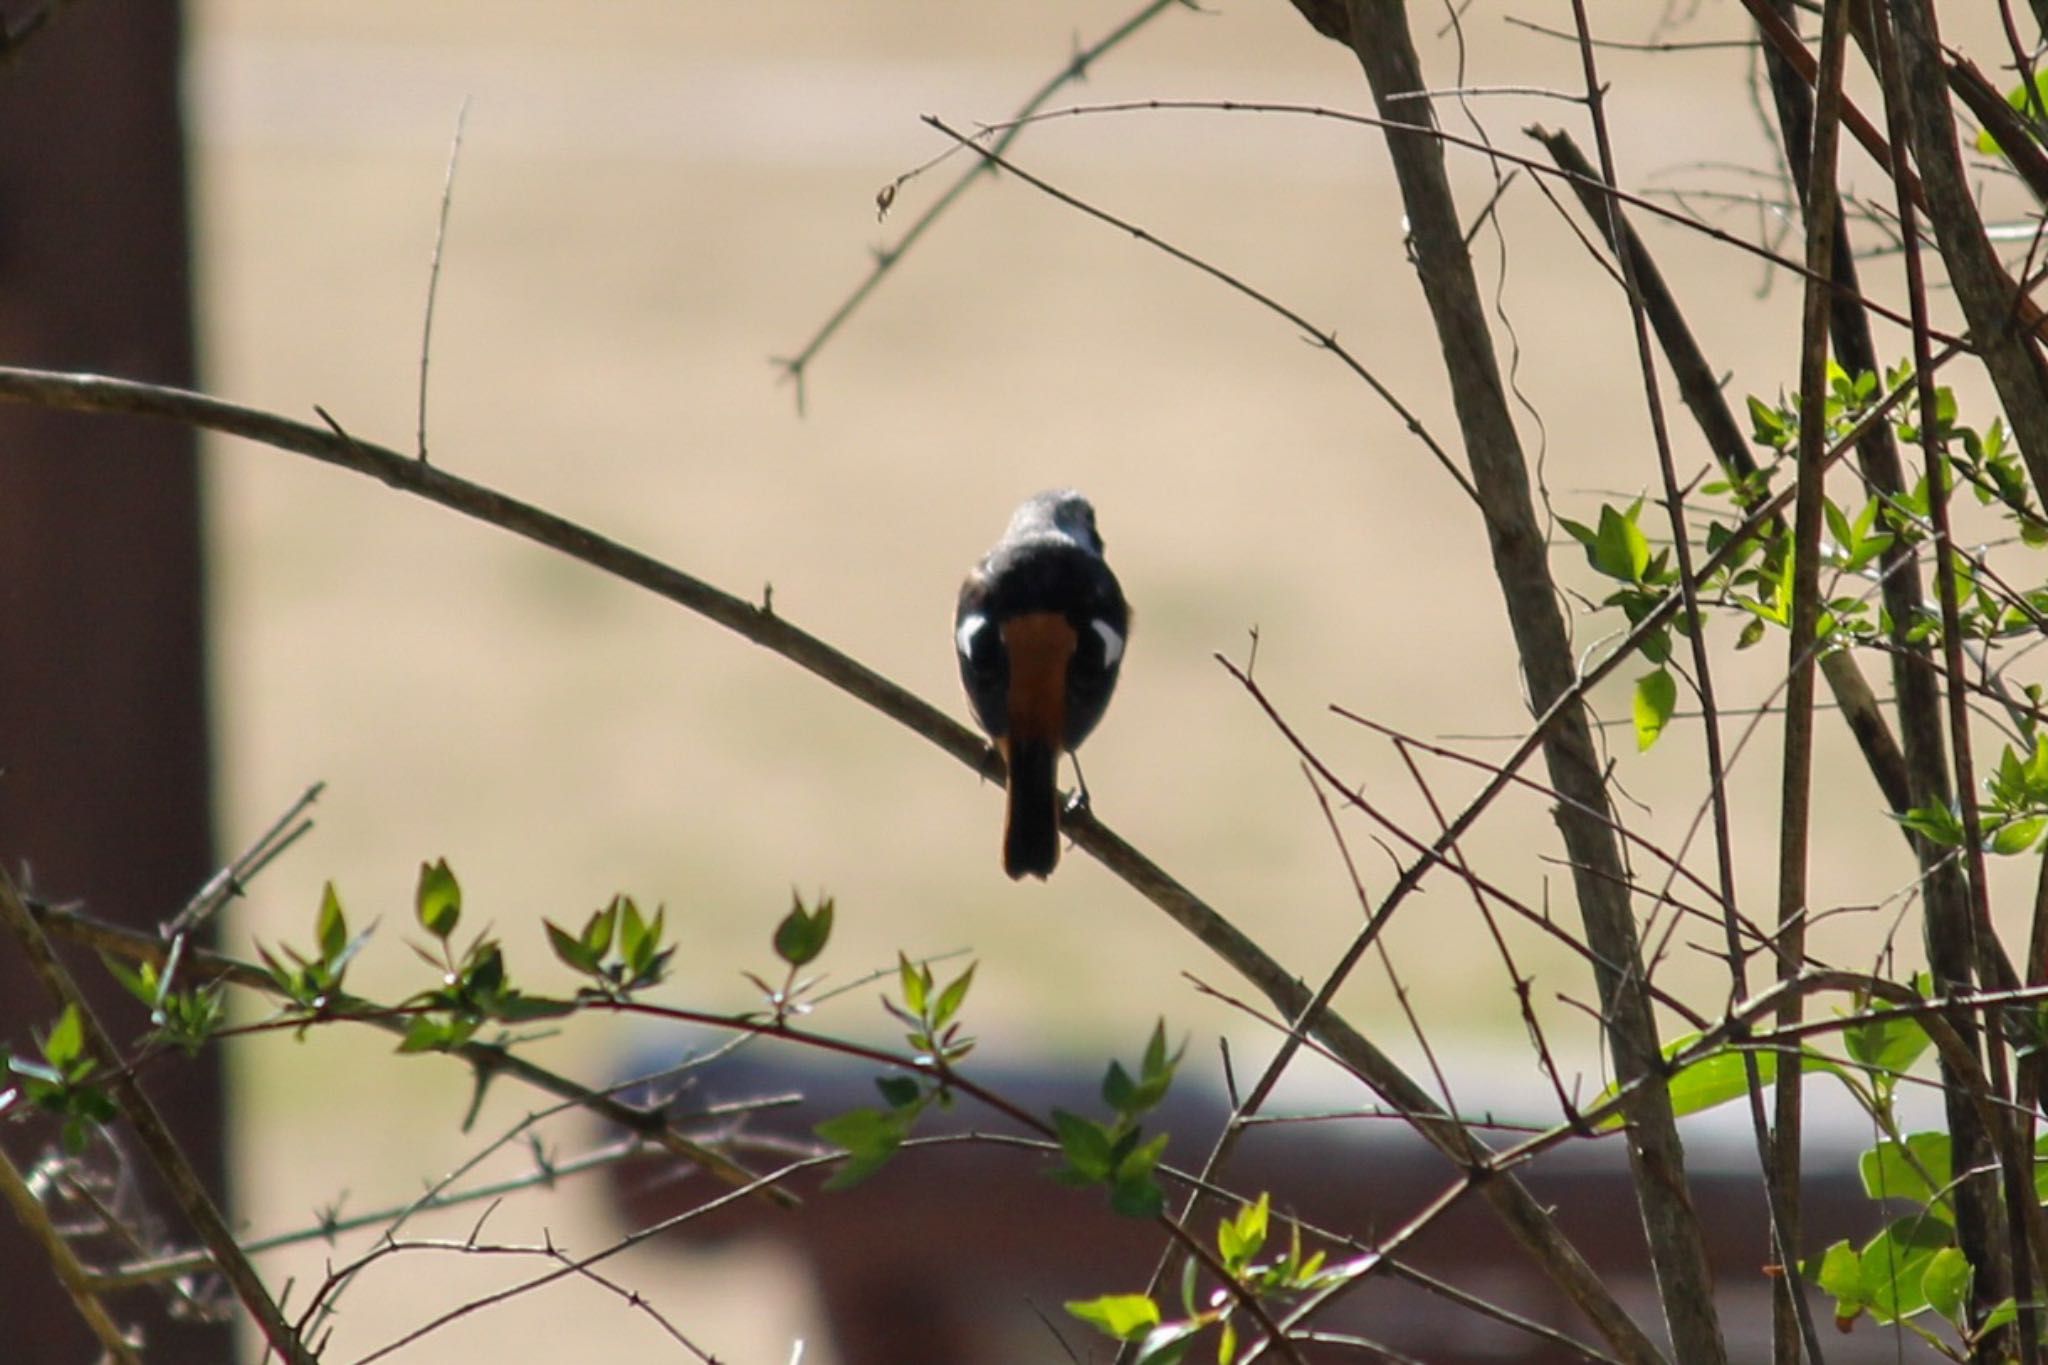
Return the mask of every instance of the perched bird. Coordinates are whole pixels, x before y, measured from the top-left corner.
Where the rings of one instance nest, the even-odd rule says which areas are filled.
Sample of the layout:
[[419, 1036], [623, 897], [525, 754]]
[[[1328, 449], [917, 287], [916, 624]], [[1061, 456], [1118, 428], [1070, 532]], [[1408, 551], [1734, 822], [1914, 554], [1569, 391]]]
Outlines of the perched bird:
[[1003, 866], [1010, 878], [1047, 877], [1059, 858], [1057, 763], [1061, 750], [1073, 751], [1101, 720], [1117, 680], [1129, 629], [1129, 611], [1117, 579], [1106, 563], [1092, 505], [1070, 488], [1040, 493], [1018, 507], [1001, 539], [967, 578], [958, 597], [955, 637], [962, 679], [977, 720], [999, 747], [1008, 771]]

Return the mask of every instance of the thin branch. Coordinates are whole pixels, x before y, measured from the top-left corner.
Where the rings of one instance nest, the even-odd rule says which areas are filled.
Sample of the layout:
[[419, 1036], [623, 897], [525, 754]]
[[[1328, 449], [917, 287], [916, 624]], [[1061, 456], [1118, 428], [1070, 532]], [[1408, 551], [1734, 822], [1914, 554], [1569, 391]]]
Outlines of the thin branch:
[[[1569, 181], [1573, 178], [1552, 164], [1486, 144], [1436, 126], [1419, 128], [1400, 120], [1293, 102], [1198, 99], [1142, 99], [1072, 106], [1036, 114], [1021, 122], [1030, 123], [1073, 117], [1179, 110], [1231, 113], [1272, 113], [1311, 117], [1375, 128], [1385, 132], [1406, 132], [1523, 168], [1543, 178]], [[1735, 249], [1802, 278], [1811, 277], [1806, 265], [1681, 211], [1595, 180], [1591, 187], [1599, 193]], [[1910, 317], [1873, 299], [1857, 298], [1872, 313], [1906, 328], [1911, 326]], [[1969, 341], [1936, 330], [1933, 337], [1947, 345], [1973, 350]], [[977, 136], [986, 136], [1011, 125], [999, 124], [984, 127]], [[2035, 324], [2048, 320], [2034, 315]]]
[[456, 178], [470, 100], [466, 95], [458, 110], [443, 186], [423, 316], [416, 415], [416, 457], [424, 463], [428, 458], [427, 427], [428, 384], [433, 322]]
[[[991, 167], [985, 162], [976, 162], [933, 202], [892, 245], [877, 251], [867, 276], [792, 357], [776, 360], [794, 386], [799, 416], [804, 410], [809, 367], [818, 354], [938, 218]], [[1066, 85], [1084, 80], [1093, 64], [1176, 4], [1194, 10], [1193, 0], [1151, 0], [1095, 44], [1077, 50], [1065, 65], [1019, 108], [1020, 118], [1034, 112]], [[877, 199], [884, 214], [902, 183], [901, 179], [885, 188]], [[1022, 130], [1014, 128], [998, 140], [994, 148], [1000, 153]]]
[[1098, 207], [1016, 166], [969, 136], [961, 134], [936, 117], [926, 116], [924, 122], [985, 160], [1059, 202], [1123, 232], [1206, 275], [1289, 321], [1304, 333], [1312, 344], [1332, 354], [1394, 411], [1467, 497], [1476, 503], [1479, 497], [1471, 482], [1415, 414], [1338, 340], [1334, 331], [1316, 325], [1301, 314], [1233, 274], [1169, 242], [1146, 229]]

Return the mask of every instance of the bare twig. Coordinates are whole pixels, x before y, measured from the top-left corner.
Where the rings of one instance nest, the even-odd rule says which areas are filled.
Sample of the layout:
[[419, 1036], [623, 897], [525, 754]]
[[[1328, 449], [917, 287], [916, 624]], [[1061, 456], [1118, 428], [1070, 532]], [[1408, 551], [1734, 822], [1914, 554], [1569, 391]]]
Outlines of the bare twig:
[[428, 459], [427, 423], [428, 380], [434, 314], [457, 172], [470, 100], [466, 96], [458, 110], [443, 186], [423, 316], [416, 415], [416, 457], [423, 462]]
[[[776, 360], [794, 386], [799, 415], [804, 411], [808, 370], [817, 355], [931, 226], [970, 186], [991, 170], [987, 162], [976, 162], [930, 205], [892, 245], [877, 251], [869, 273], [793, 356]], [[1098, 42], [1080, 49], [1019, 108], [1020, 117], [1032, 113], [1068, 84], [1084, 80], [1093, 64], [1176, 4], [1194, 9], [1193, 0], [1150, 0]], [[900, 186], [900, 180], [885, 188], [878, 200], [885, 213]], [[1010, 129], [994, 144], [999, 153], [1022, 130]]]
[[1031, 187], [1084, 214], [1117, 229], [1212, 278], [1291, 322], [1316, 346], [1332, 354], [1391, 408], [1468, 498], [1477, 501], [1477, 494], [1469, 479], [1411, 410], [1338, 340], [1334, 331], [1318, 326], [1297, 311], [1236, 276], [1140, 227], [1065, 191], [1015, 165], [934, 117], [926, 116], [925, 123]]

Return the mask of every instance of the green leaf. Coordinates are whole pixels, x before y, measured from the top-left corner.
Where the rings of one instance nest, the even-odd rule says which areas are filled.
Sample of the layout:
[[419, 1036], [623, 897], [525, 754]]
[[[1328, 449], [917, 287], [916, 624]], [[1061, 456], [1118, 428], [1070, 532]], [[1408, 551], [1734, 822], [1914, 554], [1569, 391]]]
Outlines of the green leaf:
[[1101, 1089], [1102, 1098], [1111, 1109], [1121, 1114], [1133, 1111], [1137, 1086], [1120, 1062], [1112, 1060], [1108, 1066]]
[[791, 909], [777, 927], [773, 941], [774, 949], [780, 958], [792, 967], [802, 967], [817, 958], [823, 951], [829, 939], [833, 923], [834, 903], [830, 898], [822, 898], [814, 911], [807, 910], [800, 898], [793, 895]]
[[1895, 1075], [1908, 1070], [1933, 1043], [1917, 1017], [1887, 1009], [1877, 1009], [1865, 1021], [1846, 1027], [1842, 1035], [1845, 1050], [1853, 1062], [1869, 1070], [1886, 1075]]
[[1234, 1218], [1219, 1222], [1217, 1234], [1218, 1248], [1225, 1265], [1234, 1275], [1241, 1275], [1245, 1267], [1262, 1250], [1268, 1231], [1270, 1196], [1263, 1192], [1256, 1204], [1244, 1204]]
[[1922, 1275], [1922, 1289], [1929, 1303], [1938, 1314], [1960, 1326], [1964, 1321], [1962, 1310], [1973, 1273], [1970, 1263], [1959, 1249], [1946, 1247], [1933, 1254]]
[[2017, 1320], [2017, 1312], [2016, 1299], [2007, 1297], [1989, 1311], [1978, 1327], [1979, 1334], [1990, 1333]]
[[444, 858], [430, 864], [422, 862], [416, 892], [416, 912], [418, 921], [430, 934], [445, 941], [454, 931], [459, 920], [461, 907], [461, 892], [455, 877]]
[[907, 957], [899, 952], [899, 977], [905, 1008], [913, 1015], [921, 1018], [924, 1014], [932, 981], [932, 977], [928, 967], [922, 968], [913, 965]]
[[[1743, 1052], [1725, 1045], [1678, 1070], [1668, 1083], [1675, 1114], [1681, 1117], [1719, 1105], [1747, 1093], [1747, 1069]], [[1663, 1046], [1662, 1053], [1667, 1062], [1700, 1040], [1700, 1032], [1684, 1033]], [[1767, 1084], [1775, 1078], [1776, 1054], [1767, 1051], [1755, 1054], [1760, 1081]], [[1604, 1132], [1621, 1128], [1625, 1119], [1618, 1112], [1601, 1121], [1599, 1126]], [[1596, 1096], [1595, 1105], [1608, 1103], [1620, 1092], [1612, 1084]]]
[[603, 909], [593, 913], [582, 934], [582, 942], [591, 955], [593, 961], [600, 961], [610, 949], [614, 935], [623, 897], [615, 895]]
[[1138, 1340], [1161, 1322], [1161, 1313], [1157, 1304], [1148, 1296], [1140, 1294], [1105, 1295], [1096, 1299], [1068, 1301], [1063, 1305], [1069, 1314], [1120, 1341]]
[[69, 1073], [82, 1056], [84, 1048], [82, 1015], [75, 1004], [66, 1004], [52, 1028], [42, 1041], [41, 1049], [45, 1060], [59, 1073]]
[[1912, 808], [1895, 818], [1906, 827], [1942, 847], [1961, 848], [1964, 832], [1960, 817], [1955, 809], [1942, 805], [1926, 805]]
[[935, 1028], [943, 1028], [956, 1015], [970, 990], [977, 963], [973, 963], [942, 991], [933, 1009], [933, 1024]]
[[1922, 1216], [1909, 1216], [1895, 1221], [1866, 1244], [1861, 1253], [1859, 1292], [1876, 1320], [1885, 1324], [1912, 1315], [1929, 1306], [1922, 1277], [1935, 1254], [1952, 1243], [1952, 1232], [1942, 1221]]
[[1943, 1220], [1954, 1220], [1944, 1192], [1953, 1175], [1952, 1144], [1948, 1134], [1939, 1130], [1908, 1134], [1904, 1146], [1888, 1139], [1863, 1152], [1857, 1163], [1865, 1192], [1872, 1199], [1903, 1199], [1921, 1206]]
[[2009, 821], [1998, 828], [1990, 838], [1990, 849], [1995, 855], [2011, 856], [2026, 852], [2038, 842], [2044, 829], [2048, 829], [2048, 816], [2037, 815]]
[[860, 1183], [882, 1167], [897, 1151], [908, 1131], [909, 1121], [905, 1111], [882, 1111], [870, 1108], [860, 1108], [825, 1120], [816, 1125], [813, 1131], [822, 1139], [846, 1150], [849, 1155], [825, 1184], [827, 1190], [842, 1190]]
[[406, 1034], [396, 1049], [400, 1054], [413, 1054], [438, 1051], [449, 1051], [466, 1043], [475, 1035], [481, 1021], [422, 1014], [413, 1017], [408, 1025]]
[[1107, 1129], [1101, 1124], [1062, 1109], [1054, 1109], [1053, 1117], [1062, 1152], [1072, 1172], [1091, 1183], [1107, 1180], [1111, 1175], [1115, 1162], [1112, 1139]]
[[347, 931], [344, 913], [333, 880], [325, 883], [316, 919], [316, 940], [322, 959], [331, 962], [341, 955], [347, 943]]
[[569, 933], [550, 920], [544, 920], [543, 924], [552, 949], [559, 960], [573, 969], [586, 975], [598, 975], [600, 954], [591, 951], [583, 940]]
[[1778, 447], [1787, 443], [1791, 437], [1787, 422], [1781, 413], [1754, 395], [1747, 397], [1747, 405], [1752, 424], [1752, 440], [1755, 445]]
[[1609, 505], [1602, 506], [1599, 525], [1594, 543], [1589, 547], [1589, 555], [1597, 571], [1623, 582], [1640, 583], [1650, 560], [1650, 548], [1634, 519], [1642, 507], [1639, 499], [1625, 515]]
[[1639, 751], [1646, 751], [1656, 743], [1673, 713], [1676, 700], [1676, 683], [1668, 669], [1660, 668], [1636, 680], [1633, 704], [1633, 715]]
[[[1723, 1047], [1682, 1068], [1670, 1081], [1670, 1092], [1675, 1115], [1681, 1117], [1709, 1109], [1745, 1095], [1748, 1090], [1748, 1059], [1742, 1051], [1731, 1047]], [[1776, 1078], [1777, 1054], [1768, 1050], [1753, 1054], [1760, 1083], [1771, 1084]], [[1697, 1035], [1679, 1039], [1667, 1052], [1669, 1056], [1698, 1040]]]
[[645, 919], [632, 896], [616, 896], [613, 904], [619, 908], [619, 917], [617, 938], [620, 955], [629, 966], [644, 960], [652, 950], [658, 937], [649, 921]]
[[1824, 497], [1823, 502], [1824, 517], [1830, 534], [1845, 555], [1854, 551], [1858, 539], [1847, 517], [1833, 501]]

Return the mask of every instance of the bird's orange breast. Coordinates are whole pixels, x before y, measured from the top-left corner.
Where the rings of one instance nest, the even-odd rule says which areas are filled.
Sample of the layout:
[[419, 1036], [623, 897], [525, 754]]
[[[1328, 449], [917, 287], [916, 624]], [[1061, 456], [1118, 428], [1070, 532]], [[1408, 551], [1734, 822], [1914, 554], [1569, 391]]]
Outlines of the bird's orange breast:
[[1041, 611], [1022, 614], [1004, 622], [1001, 628], [1008, 659], [1008, 730], [1011, 741], [1041, 741], [1058, 748], [1064, 745], [1068, 667], [1078, 645], [1076, 631], [1062, 613]]

